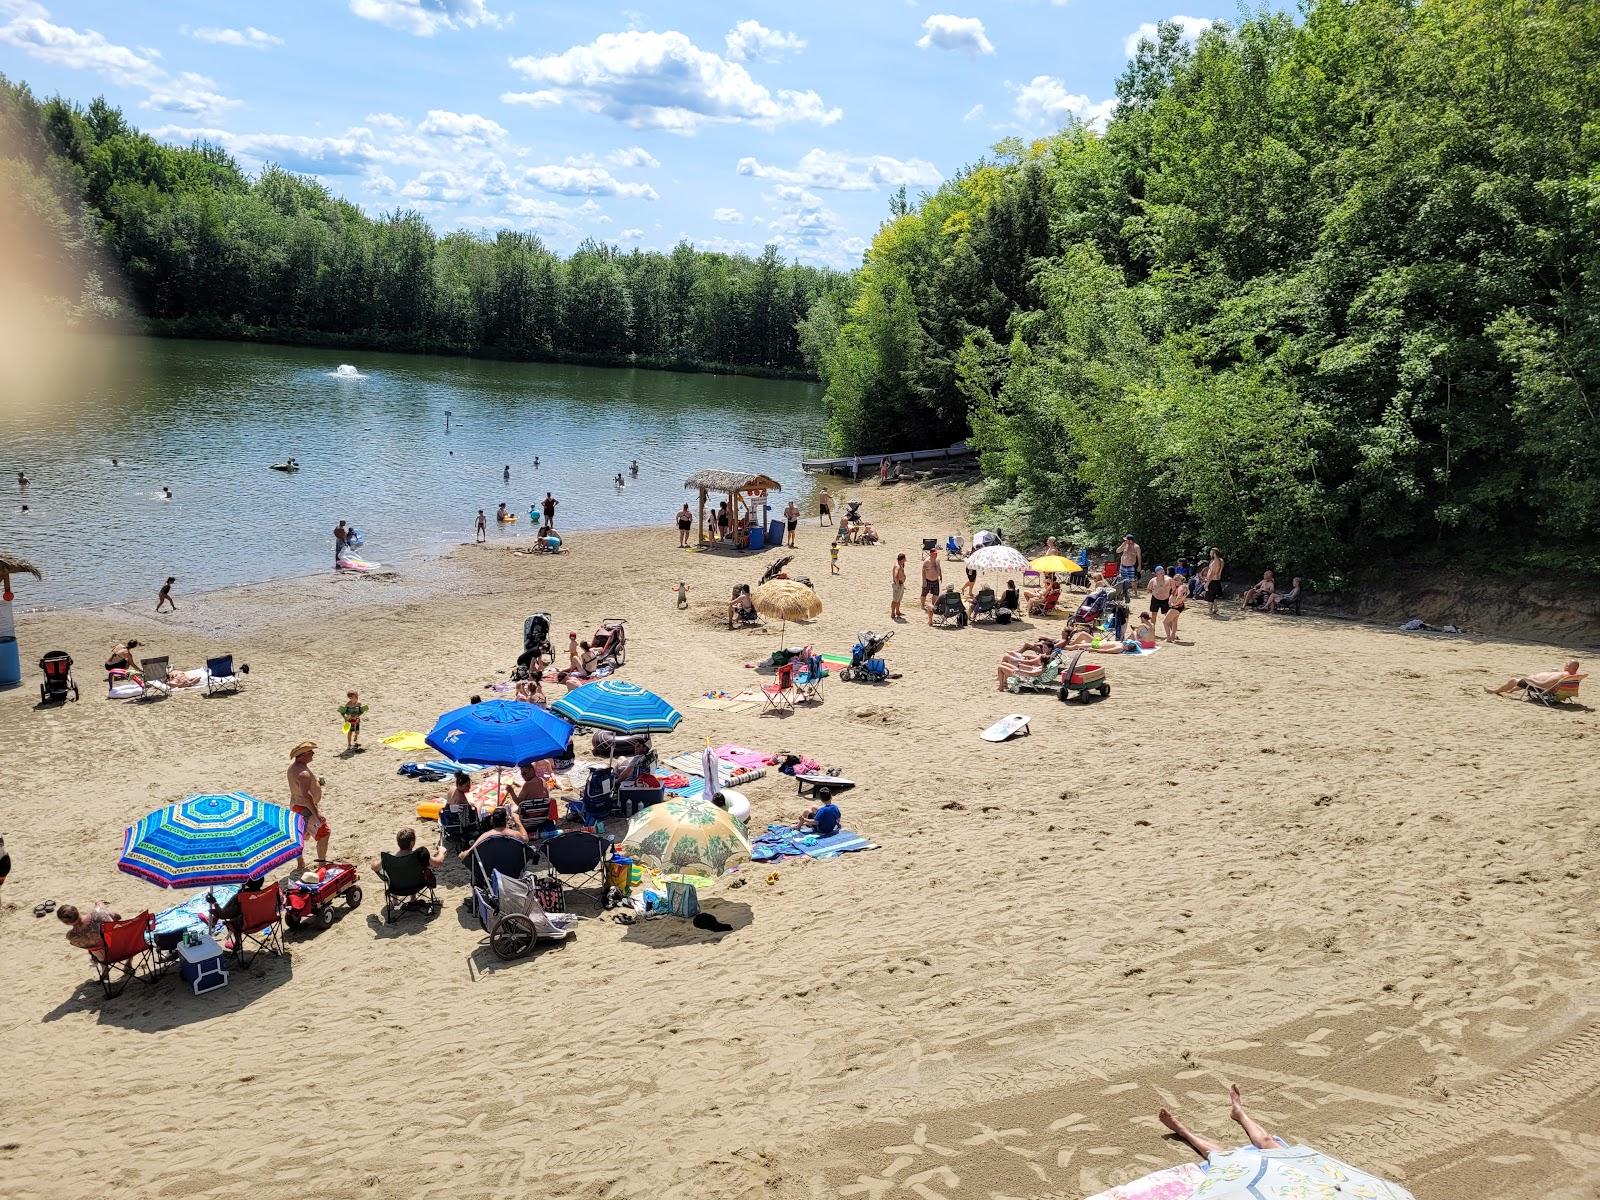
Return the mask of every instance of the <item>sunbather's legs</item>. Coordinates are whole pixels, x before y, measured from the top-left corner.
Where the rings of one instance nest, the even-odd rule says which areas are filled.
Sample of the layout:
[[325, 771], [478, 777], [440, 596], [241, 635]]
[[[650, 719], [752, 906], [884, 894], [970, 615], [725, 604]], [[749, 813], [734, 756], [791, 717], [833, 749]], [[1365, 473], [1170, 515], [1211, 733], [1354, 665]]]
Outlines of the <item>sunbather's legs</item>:
[[1247, 1113], [1244, 1108], [1238, 1087], [1235, 1085], [1230, 1088], [1230, 1116], [1243, 1130], [1257, 1149], [1276, 1149], [1281, 1147], [1280, 1140], [1268, 1133], [1263, 1126]]
[[1514, 677], [1507, 680], [1497, 688], [1484, 687], [1486, 692], [1496, 695], [1503, 695], [1526, 686], [1526, 680], [1518, 677]]
[[1208, 1158], [1211, 1154], [1219, 1152], [1224, 1148], [1219, 1144], [1193, 1132], [1166, 1109], [1162, 1107], [1157, 1115], [1162, 1124], [1190, 1146], [1201, 1158]]

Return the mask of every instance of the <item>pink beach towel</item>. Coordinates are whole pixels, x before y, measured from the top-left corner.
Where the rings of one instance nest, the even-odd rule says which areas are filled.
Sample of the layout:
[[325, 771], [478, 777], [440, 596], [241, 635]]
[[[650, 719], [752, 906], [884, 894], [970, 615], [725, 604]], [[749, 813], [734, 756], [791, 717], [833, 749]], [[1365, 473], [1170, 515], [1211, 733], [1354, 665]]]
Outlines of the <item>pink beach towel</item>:
[[754, 768], [766, 766], [771, 760], [770, 756], [746, 747], [730, 744], [726, 744], [716, 748], [713, 753], [718, 760], [745, 768]]

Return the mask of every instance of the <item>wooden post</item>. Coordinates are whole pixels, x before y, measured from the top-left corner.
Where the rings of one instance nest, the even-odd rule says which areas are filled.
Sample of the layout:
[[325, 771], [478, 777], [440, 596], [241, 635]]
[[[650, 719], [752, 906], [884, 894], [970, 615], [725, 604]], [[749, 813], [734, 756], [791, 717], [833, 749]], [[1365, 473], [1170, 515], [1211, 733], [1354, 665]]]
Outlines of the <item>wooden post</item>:
[[703, 486], [698, 488], [698, 522], [697, 545], [705, 545], [705, 512], [707, 497], [707, 489]]

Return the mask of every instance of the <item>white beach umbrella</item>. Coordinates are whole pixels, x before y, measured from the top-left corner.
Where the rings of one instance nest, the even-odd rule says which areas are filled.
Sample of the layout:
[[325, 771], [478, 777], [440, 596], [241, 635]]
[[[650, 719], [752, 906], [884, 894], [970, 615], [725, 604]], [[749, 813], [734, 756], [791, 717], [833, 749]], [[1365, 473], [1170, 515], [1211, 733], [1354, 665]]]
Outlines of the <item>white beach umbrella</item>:
[[967, 556], [964, 563], [965, 569], [983, 572], [993, 572], [1015, 574], [1026, 572], [1029, 568], [1029, 560], [1015, 548], [1004, 545], [989, 545], [975, 551]]

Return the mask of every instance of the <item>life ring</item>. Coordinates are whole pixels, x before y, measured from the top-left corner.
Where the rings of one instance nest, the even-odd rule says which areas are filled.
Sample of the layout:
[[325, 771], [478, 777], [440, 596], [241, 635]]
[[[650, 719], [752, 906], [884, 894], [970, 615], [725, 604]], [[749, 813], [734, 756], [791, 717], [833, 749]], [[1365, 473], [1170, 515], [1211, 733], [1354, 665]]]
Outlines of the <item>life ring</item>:
[[502, 524], [515, 523], [518, 519], [517, 515], [513, 513], [496, 516], [496, 522]]

